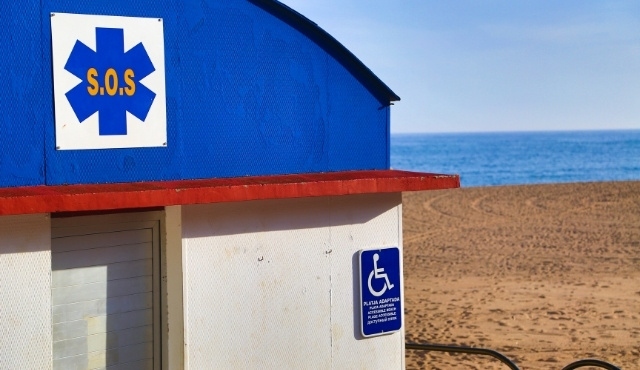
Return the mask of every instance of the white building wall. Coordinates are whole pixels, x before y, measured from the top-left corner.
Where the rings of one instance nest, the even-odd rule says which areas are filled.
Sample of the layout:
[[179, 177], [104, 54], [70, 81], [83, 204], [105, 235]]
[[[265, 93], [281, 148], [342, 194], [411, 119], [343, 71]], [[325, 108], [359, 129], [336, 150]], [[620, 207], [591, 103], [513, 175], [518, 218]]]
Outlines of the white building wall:
[[52, 365], [51, 304], [51, 234], [50, 219], [48, 215], [37, 215], [13, 216], [0, 216], [0, 369], [32, 369], [36, 370], [51, 369]]
[[[334, 246], [331, 258], [332, 272], [332, 358], [335, 369], [393, 369], [404, 368], [404, 316], [402, 316], [403, 328], [400, 332], [385, 336], [365, 339], [360, 332], [360, 312], [353, 307], [359, 308], [358, 265], [357, 252], [362, 249], [387, 246], [398, 246], [402, 252], [401, 224], [402, 214], [400, 194], [343, 197], [333, 203], [332, 218], [331, 237]], [[401, 291], [404, 291], [401, 269]]]
[[357, 251], [373, 247], [401, 245], [401, 194], [379, 194], [200, 205], [182, 207], [185, 344], [185, 362], [188, 369], [221, 368], [287, 368], [344, 369], [355, 368], [378, 369], [402, 368], [404, 364], [404, 332], [366, 339], [359, 335]]

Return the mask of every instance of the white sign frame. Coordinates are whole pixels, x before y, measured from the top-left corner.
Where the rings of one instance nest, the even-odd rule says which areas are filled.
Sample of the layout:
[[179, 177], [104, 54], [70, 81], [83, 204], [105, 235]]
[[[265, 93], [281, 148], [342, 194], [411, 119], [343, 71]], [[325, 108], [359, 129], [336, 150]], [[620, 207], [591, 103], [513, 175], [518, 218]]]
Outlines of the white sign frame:
[[[167, 125], [163, 18], [148, 18], [113, 16], [60, 13], [51, 13], [53, 80], [53, 91], [54, 97], [56, 150], [99, 149], [146, 147], [167, 147]], [[65, 94], [83, 81], [64, 69], [77, 39], [96, 52], [96, 27], [107, 28], [120, 28], [124, 30], [124, 41], [125, 53], [139, 43], [142, 43], [156, 71], [138, 81], [156, 94], [150, 109], [144, 122], [126, 111], [127, 135], [99, 135], [98, 111], [80, 123]]]

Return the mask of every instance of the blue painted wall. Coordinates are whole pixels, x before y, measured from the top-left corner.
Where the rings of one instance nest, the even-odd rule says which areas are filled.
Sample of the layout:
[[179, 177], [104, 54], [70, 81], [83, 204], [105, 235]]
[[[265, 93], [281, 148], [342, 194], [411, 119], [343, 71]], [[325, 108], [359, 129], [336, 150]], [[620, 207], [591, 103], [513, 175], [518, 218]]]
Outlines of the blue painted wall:
[[[0, 187], [89, 183], [106, 183], [323, 172], [389, 168], [389, 98], [366, 86], [366, 82], [316, 38], [312, 38], [293, 23], [287, 23], [253, 1], [241, 0], [189, 0], [175, 1], [139, 0], [104, 0], [85, 2], [74, 0], [22, 0], [2, 3], [0, 36], [0, 72], [3, 77], [0, 94]], [[56, 151], [53, 112], [50, 12], [114, 15], [164, 18], [168, 146], [164, 148], [151, 148]]]
[[50, 83], [44, 83], [52, 77], [47, 73], [51, 68], [46, 69], [42, 59], [44, 53], [40, 33], [41, 28], [40, 7], [40, 0], [26, 0], [24, 1], [3, 1], [0, 13], [0, 88], [0, 186], [39, 185], [45, 182], [45, 161], [44, 150], [45, 126], [52, 124], [51, 102], [52, 98]]

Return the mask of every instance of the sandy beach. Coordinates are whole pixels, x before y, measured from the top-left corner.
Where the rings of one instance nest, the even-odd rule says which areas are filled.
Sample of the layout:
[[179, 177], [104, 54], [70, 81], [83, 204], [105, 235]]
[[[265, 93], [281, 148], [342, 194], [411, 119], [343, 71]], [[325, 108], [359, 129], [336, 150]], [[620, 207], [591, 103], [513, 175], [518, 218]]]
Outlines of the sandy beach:
[[[521, 369], [559, 369], [580, 358], [599, 358], [625, 369], [640, 369], [640, 182], [535, 185], [460, 189], [403, 194], [403, 210], [406, 341], [473, 346], [498, 350], [516, 362]], [[508, 369], [505, 365], [486, 357], [407, 350], [407, 369]]]

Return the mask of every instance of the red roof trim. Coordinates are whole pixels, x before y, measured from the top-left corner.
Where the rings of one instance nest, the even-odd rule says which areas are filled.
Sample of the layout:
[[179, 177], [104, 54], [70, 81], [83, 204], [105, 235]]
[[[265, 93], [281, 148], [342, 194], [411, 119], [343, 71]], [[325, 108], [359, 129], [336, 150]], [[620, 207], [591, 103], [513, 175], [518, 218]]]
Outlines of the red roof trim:
[[278, 199], [375, 193], [385, 193], [456, 188], [460, 186], [459, 175], [443, 175], [392, 170], [381, 170], [377, 171], [357, 171], [311, 174], [269, 176], [217, 179], [88, 185], [47, 186], [0, 188], [0, 215], [89, 211], [159, 207], [173, 205], [181, 205], [271, 199]]

